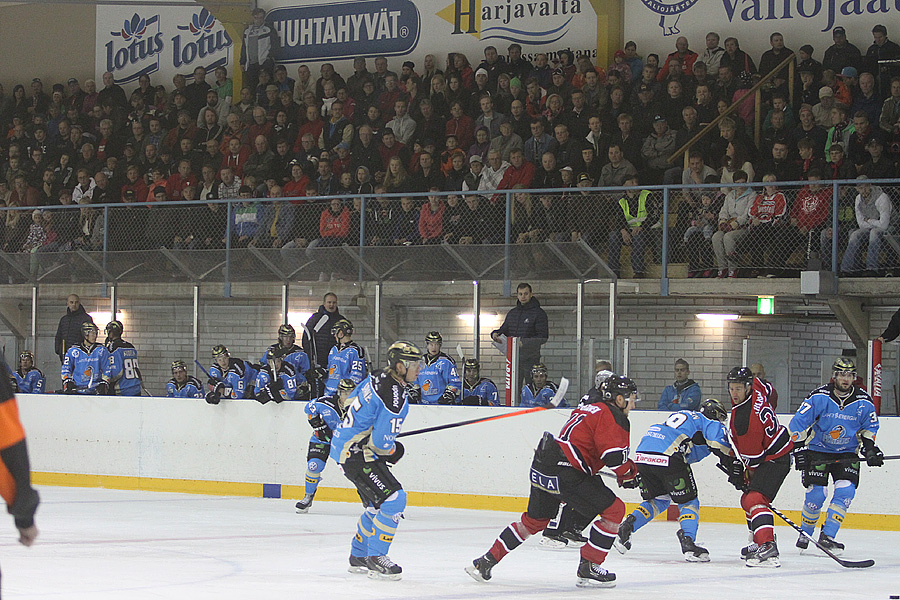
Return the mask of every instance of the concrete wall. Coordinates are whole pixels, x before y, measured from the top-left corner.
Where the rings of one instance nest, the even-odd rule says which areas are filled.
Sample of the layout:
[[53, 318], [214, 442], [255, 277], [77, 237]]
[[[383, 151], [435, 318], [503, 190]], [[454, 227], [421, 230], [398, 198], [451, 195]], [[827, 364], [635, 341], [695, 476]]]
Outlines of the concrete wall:
[[[300, 492], [305, 472], [307, 445], [311, 431], [302, 412], [302, 402], [262, 405], [252, 401], [227, 401], [213, 407], [200, 400], [156, 398], [114, 398], [19, 395], [20, 412], [27, 432], [33, 470], [39, 473], [60, 473], [128, 478], [130, 487], [148, 487], [152, 478], [172, 481], [172, 489], [190, 489], [195, 480], [210, 482], [248, 482], [279, 485], [284, 498]], [[393, 470], [408, 491], [427, 494], [433, 504], [473, 507], [474, 498], [481, 498], [486, 508], [508, 509], [508, 498], [527, 498], [529, 487], [527, 473], [534, 447], [544, 430], [559, 431], [570, 411], [558, 409], [405, 438], [406, 454]], [[857, 519], [861, 513], [872, 515], [898, 515], [900, 508], [883, 500], [900, 494], [900, 480], [891, 476], [891, 467], [876, 469], [862, 466], [862, 485], [847, 522], [848, 526], [897, 526], [900, 522], [896, 517]], [[703, 507], [725, 507], [730, 519], [739, 513], [739, 496], [710, 459], [694, 467]], [[411, 407], [404, 431], [515, 410], [471, 407]], [[776, 503], [782, 509], [800, 509], [803, 493], [798, 472], [791, 470]], [[883, 418], [877, 441], [886, 454], [895, 454], [900, 442], [900, 418]], [[631, 413], [631, 446], [636, 446], [643, 432], [660, 418], [659, 412], [635, 411]], [[346, 490], [351, 486], [332, 462], [325, 470], [322, 487]], [[620, 490], [611, 484], [626, 502], [640, 502], [637, 490]], [[86, 477], [73, 477], [71, 482], [84, 484]]]
[[[674, 359], [684, 358], [691, 364], [692, 376], [701, 386], [705, 396], [724, 397], [724, 377], [728, 370], [741, 362], [743, 339], [777, 338], [789, 344], [789, 389], [782, 392], [780, 411], [795, 407], [823, 378], [822, 368], [852, 344], [837, 321], [802, 319], [755, 323], [733, 322], [715, 328], [695, 318], [697, 312], [753, 311], [748, 299], [694, 298], [664, 298], [623, 294], [619, 301], [617, 336], [630, 339], [630, 374], [639, 383], [644, 406], [655, 406], [662, 388], [671, 382]], [[120, 316], [125, 325], [125, 338], [137, 346], [147, 389], [156, 394], [162, 393], [172, 359], [193, 360], [191, 287], [185, 286], [121, 286], [118, 291]], [[446, 352], [455, 357], [458, 343], [467, 357], [473, 354], [472, 326], [457, 316], [472, 311], [472, 283], [466, 282], [421, 285], [385, 283], [384, 288], [382, 358], [385, 346], [400, 337], [422, 343], [425, 333], [436, 328], [444, 334]], [[200, 362], [210, 364], [209, 350], [213, 344], [225, 343], [235, 356], [258, 360], [265, 347], [274, 341], [281, 318], [280, 286], [235, 286], [233, 298], [223, 299], [220, 289], [204, 288], [201, 295], [200, 328]], [[552, 335], [542, 351], [552, 379], [565, 375], [573, 381], [571, 400], [590, 385], [588, 338], [594, 339], [594, 358], [612, 357], [621, 369], [621, 348], [608, 347], [608, 298], [598, 293], [585, 294], [585, 343], [582, 352], [583, 376], [578, 381], [574, 283], [549, 287], [536, 282], [534, 291], [548, 313]], [[375, 359], [373, 286], [337, 282], [291, 287], [290, 310], [310, 313], [319, 306], [322, 294], [333, 288], [339, 295], [341, 312], [355, 323], [357, 339]], [[39, 294], [37, 363], [48, 377], [48, 389], [57, 389], [59, 361], [53, 354], [53, 337], [69, 291], [79, 293], [88, 310], [109, 311], [109, 301], [95, 286], [42, 287]], [[490, 346], [488, 335], [493, 326], [483, 322], [480, 349], [485, 373], [504, 389], [505, 358]], [[31, 306], [29, 288], [9, 288], [1, 301], [9, 314], [18, 314], [21, 329], [29, 336]], [[482, 292], [482, 314], [502, 319], [514, 301], [503, 296], [499, 284], [488, 283]], [[885, 412], [895, 415], [897, 344], [885, 346]], [[894, 310], [892, 305], [865, 307], [870, 317], [869, 339], [879, 336]], [[7, 358], [14, 363], [17, 345], [14, 338], [0, 322], [0, 338], [5, 342]]]

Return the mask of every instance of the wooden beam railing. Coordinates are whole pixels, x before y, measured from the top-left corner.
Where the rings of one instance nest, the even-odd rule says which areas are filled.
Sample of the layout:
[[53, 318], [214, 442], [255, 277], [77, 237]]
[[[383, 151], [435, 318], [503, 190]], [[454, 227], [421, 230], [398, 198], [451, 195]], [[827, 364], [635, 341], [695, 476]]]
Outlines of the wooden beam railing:
[[741, 103], [745, 101], [751, 94], [755, 94], [755, 119], [754, 142], [758, 145], [760, 140], [762, 121], [762, 95], [761, 88], [767, 84], [779, 74], [784, 68], [788, 68], [788, 78], [789, 100], [791, 107], [793, 103], [795, 80], [795, 55], [791, 53], [769, 73], [749, 89], [726, 109], [678, 149], [667, 159], [667, 163], [673, 163], [679, 156], [684, 155], [684, 167], [688, 168], [688, 158], [690, 148], [710, 131], [718, 125], [720, 121], [735, 112]]

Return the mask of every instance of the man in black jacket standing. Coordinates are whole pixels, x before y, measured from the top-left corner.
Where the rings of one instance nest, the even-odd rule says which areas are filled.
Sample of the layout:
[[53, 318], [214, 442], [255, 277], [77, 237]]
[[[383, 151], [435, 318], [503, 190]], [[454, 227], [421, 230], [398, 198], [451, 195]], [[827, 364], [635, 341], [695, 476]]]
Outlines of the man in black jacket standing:
[[883, 343], [890, 342], [900, 336], [900, 309], [898, 309], [892, 317], [886, 329], [877, 339]]
[[337, 296], [332, 292], [327, 292], [323, 299], [323, 303], [318, 309], [308, 320], [305, 326], [301, 344], [304, 351], [310, 359], [310, 374], [304, 374], [310, 383], [312, 397], [318, 397], [323, 393], [325, 380], [324, 372], [328, 367], [328, 359], [330, 350], [336, 343], [331, 331], [334, 324], [345, 317], [339, 313]]
[[501, 342], [499, 335], [520, 338], [521, 345], [519, 353], [518, 370], [519, 377], [518, 386], [513, 389], [521, 389], [526, 384], [531, 383], [531, 366], [541, 362], [540, 350], [542, 345], [547, 341], [549, 336], [548, 319], [538, 300], [534, 297], [531, 285], [523, 282], [517, 286], [517, 305], [509, 311], [502, 325], [490, 335], [495, 342]]
[[65, 355], [69, 347], [81, 343], [82, 339], [82, 325], [87, 322], [93, 323], [93, 318], [89, 315], [81, 304], [80, 297], [76, 294], [70, 294], [67, 299], [67, 313], [60, 320], [55, 339], [55, 351], [62, 362]]

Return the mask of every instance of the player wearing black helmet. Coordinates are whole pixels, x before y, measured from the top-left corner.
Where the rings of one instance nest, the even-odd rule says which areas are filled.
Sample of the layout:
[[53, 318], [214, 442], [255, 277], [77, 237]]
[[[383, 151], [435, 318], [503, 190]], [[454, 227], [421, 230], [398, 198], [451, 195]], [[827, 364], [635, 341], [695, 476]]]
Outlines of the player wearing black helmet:
[[[834, 491], [818, 540], [819, 544], [840, 555], [845, 546], [835, 539], [858, 488], [860, 476], [860, 450], [870, 468], [884, 465], [883, 452], [874, 444], [879, 427], [879, 419], [871, 398], [867, 392], [853, 384], [857, 374], [855, 363], [847, 357], [840, 357], [832, 364], [832, 381], [812, 391], [801, 405], [788, 426], [795, 448], [793, 453], [795, 468], [802, 472], [802, 483], [806, 490], [801, 516], [801, 528], [806, 534], [813, 535], [826, 499], [829, 475], [834, 483]], [[803, 551], [808, 547], [809, 539], [801, 534], [796, 545]]]
[[[527, 407], [543, 406], [551, 408], [550, 401], [556, 393], [557, 387], [556, 383], [548, 380], [548, 371], [546, 367], [543, 363], [539, 363], [532, 366], [531, 371], [531, 381], [524, 386], [521, 393], [520, 402], [520, 406], [524, 408]], [[568, 406], [564, 397], [558, 406], [564, 408]]]
[[543, 530], [557, 513], [561, 501], [568, 503], [579, 513], [594, 518], [587, 543], [581, 547], [576, 586], [581, 587], [615, 587], [616, 577], [601, 566], [612, 546], [619, 525], [625, 514], [625, 505], [606, 485], [599, 472], [606, 465], [616, 472], [621, 487], [632, 488], [638, 486], [636, 465], [628, 458], [629, 430], [628, 412], [634, 407], [637, 391], [636, 383], [625, 377], [613, 376], [605, 381], [594, 398], [597, 402], [576, 407], [558, 435], [545, 433], [535, 452], [530, 474], [531, 490], [527, 511], [518, 520], [503, 530], [488, 552], [473, 561], [465, 570], [478, 582], [492, 578], [491, 569], [511, 551], [518, 547], [529, 537]]
[[367, 372], [364, 349], [352, 340], [354, 330], [351, 322], [346, 319], [340, 319], [332, 327], [331, 331], [336, 344], [329, 352], [327, 378], [325, 379], [324, 390], [325, 395], [332, 395], [336, 394], [337, 387], [341, 379], [350, 379], [357, 383], [361, 382]]
[[689, 562], [709, 562], [708, 550], [696, 544], [700, 507], [697, 488], [690, 465], [703, 459], [712, 452], [725, 462], [731, 464], [731, 450], [723, 423], [727, 418], [727, 412], [718, 400], [709, 399], [701, 403], [699, 411], [683, 410], [672, 413], [664, 422], [651, 426], [638, 445], [635, 456], [640, 476], [640, 485], [643, 502], [620, 524], [615, 546], [620, 553], [624, 553], [632, 547], [631, 535], [675, 503], [678, 507], [680, 528], [677, 533], [683, 556]]
[[125, 396], [141, 396], [142, 376], [138, 363], [137, 351], [132, 343], [122, 340], [123, 328], [122, 323], [116, 319], [108, 323], [105, 329], [107, 337], [105, 345], [111, 356], [109, 374], [110, 392]]
[[166, 397], [204, 398], [202, 383], [196, 377], [187, 374], [187, 368], [186, 363], [182, 360], [174, 360], [171, 366], [173, 377], [166, 383]]
[[431, 331], [425, 336], [426, 348], [426, 353], [423, 359], [423, 364], [417, 380], [418, 390], [418, 397], [411, 396], [411, 402], [432, 405], [436, 404], [447, 405], [456, 404], [461, 386], [461, 381], [457, 371], [455, 362], [452, 357], [441, 351], [442, 343], [442, 335], [437, 331]]
[[276, 346], [266, 351], [266, 362], [259, 370], [256, 377], [254, 393], [256, 400], [263, 404], [272, 401], [279, 403], [285, 400], [296, 400], [299, 386], [297, 378], [297, 373], [292, 364], [284, 360], [285, 353], [290, 350]]
[[295, 399], [303, 401], [310, 400], [310, 387], [305, 375], [310, 369], [310, 362], [308, 357], [301, 347], [295, 344], [296, 334], [294, 327], [289, 324], [282, 324], [278, 329], [278, 341], [268, 347], [261, 358], [260, 363], [264, 368], [267, 364], [269, 351], [280, 350], [283, 360], [293, 366], [296, 373], [297, 391]]
[[473, 358], [465, 360], [462, 404], [476, 406], [499, 406], [499, 395], [498, 390], [493, 381], [486, 377], [480, 377], [480, 360]]
[[769, 506], [776, 496], [790, 468], [789, 454], [792, 448], [792, 443], [787, 429], [779, 423], [777, 417], [768, 400], [772, 386], [753, 376], [749, 367], [734, 367], [727, 375], [727, 385], [732, 404], [729, 432], [734, 448], [739, 455], [733, 459], [729, 469], [729, 481], [743, 493], [741, 500], [753, 538], [752, 544], [741, 551], [748, 567], [780, 567], [779, 551], [774, 538], [774, 516]]
[[354, 391], [343, 422], [334, 432], [331, 443], [330, 457], [342, 465], [345, 476], [355, 485], [366, 508], [358, 523], [357, 533], [352, 542], [350, 560], [350, 573], [367, 573], [369, 577], [394, 580], [402, 578], [402, 568], [387, 556], [406, 503], [406, 493], [388, 466], [403, 456], [403, 446], [396, 440], [408, 411], [407, 389], [416, 379], [420, 371], [422, 354], [417, 346], [407, 341], [397, 341], [389, 347], [387, 353], [387, 368], [364, 379]]
[[252, 397], [254, 383], [256, 378], [257, 370], [252, 364], [245, 360], [231, 357], [227, 347], [220, 344], [212, 348], [213, 365], [208, 369], [209, 377], [208, 383], [210, 391], [206, 395], [206, 401], [211, 404], [218, 404], [223, 397], [238, 399]]
[[342, 379], [338, 385], [337, 394], [333, 396], [322, 396], [307, 403], [304, 409], [313, 432], [309, 445], [307, 457], [307, 471], [305, 481], [305, 495], [296, 505], [297, 513], [302, 514], [307, 513], [312, 503], [324, 470], [330, 450], [330, 442], [334, 432], [343, 420], [347, 406], [352, 402], [349, 398], [356, 385], [351, 379]]
[[45, 379], [41, 371], [34, 366], [34, 354], [30, 351], [26, 350], [21, 353], [19, 359], [19, 367], [13, 374], [14, 381], [18, 393], [42, 393], [44, 390]]
[[92, 322], [85, 322], [82, 326], [83, 343], [68, 348], [66, 352], [61, 369], [61, 375], [64, 393], [95, 394], [105, 395], [108, 393], [109, 353], [103, 345], [97, 343], [98, 327]]

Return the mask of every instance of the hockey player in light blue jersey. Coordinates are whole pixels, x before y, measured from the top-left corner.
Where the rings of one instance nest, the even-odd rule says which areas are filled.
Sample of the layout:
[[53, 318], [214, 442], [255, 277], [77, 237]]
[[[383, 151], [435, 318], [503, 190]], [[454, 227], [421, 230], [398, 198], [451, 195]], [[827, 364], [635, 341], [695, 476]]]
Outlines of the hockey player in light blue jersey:
[[[874, 443], [879, 426], [878, 416], [871, 398], [867, 392], [853, 385], [857, 374], [854, 362], [842, 356], [833, 363], [833, 381], [813, 391], [803, 402], [791, 420], [788, 428], [795, 446], [793, 455], [796, 469], [802, 471], [802, 484], [807, 489], [801, 516], [801, 529], [811, 535], [814, 531], [826, 498], [829, 474], [834, 482], [834, 491], [818, 541], [821, 545], [840, 555], [845, 546], [834, 540], [859, 485], [860, 459], [858, 453], [861, 448], [868, 466], [879, 467], [884, 464], [884, 454]], [[802, 551], [808, 548], [809, 540], [801, 534], [796, 545]]]
[[480, 362], [476, 359], [466, 359], [464, 365], [464, 380], [462, 399], [462, 404], [469, 406], [500, 406], [498, 390], [493, 381], [485, 377], [480, 377]]
[[325, 395], [334, 395], [341, 379], [349, 378], [356, 383], [360, 383], [366, 375], [367, 370], [365, 360], [365, 353], [362, 347], [352, 341], [353, 331], [353, 325], [349, 320], [341, 319], [332, 327], [332, 332], [337, 344], [329, 351], [327, 378], [325, 382]]
[[215, 345], [211, 351], [215, 362], [209, 369], [209, 378], [208, 382], [210, 389], [205, 398], [208, 404], [218, 404], [222, 398], [240, 399], [253, 397], [254, 384], [257, 372], [252, 364], [242, 359], [232, 358], [227, 348], [223, 345]]
[[701, 404], [699, 412], [685, 410], [672, 413], [664, 423], [651, 426], [637, 447], [635, 458], [640, 476], [640, 485], [643, 502], [621, 523], [614, 546], [622, 554], [631, 549], [631, 535], [667, 509], [673, 501], [679, 508], [679, 523], [681, 527], [677, 533], [685, 559], [689, 562], [709, 562], [709, 552], [696, 544], [700, 506], [697, 497], [697, 489], [690, 466], [706, 457], [712, 452], [730, 463], [730, 446], [724, 424], [729, 414], [718, 400], [708, 399]]
[[99, 328], [92, 322], [85, 322], [82, 326], [83, 343], [68, 348], [61, 367], [61, 375], [64, 393], [73, 394], [93, 394], [106, 395], [109, 391], [108, 379], [109, 375], [109, 353], [103, 345], [96, 343]]
[[305, 481], [305, 495], [296, 505], [297, 513], [302, 514], [307, 513], [312, 503], [329, 455], [333, 433], [341, 423], [344, 417], [347, 401], [357, 384], [349, 379], [342, 379], [339, 383], [336, 396], [325, 396], [311, 400], [306, 404], [305, 409], [310, 425], [313, 429], [313, 434], [310, 440], [307, 457], [308, 465]]
[[298, 385], [297, 400], [306, 401], [310, 399], [310, 387], [305, 376], [310, 368], [310, 362], [308, 357], [301, 347], [296, 345], [296, 333], [294, 327], [289, 324], [282, 324], [278, 330], [278, 341], [270, 346], [263, 355], [260, 362], [262, 366], [267, 366], [267, 357], [269, 350], [281, 349], [284, 362], [291, 364], [294, 368]]
[[16, 383], [18, 392], [23, 393], [43, 393], [45, 383], [45, 379], [41, 371], [34, 366], [34, 356], [32, 352], [27, 350], [20, 353], [19, 368], [13, 373]]
[[412, 393], [410, 399], [411, 403], [419, 403], [429, 405], [449, 405], [456, 404], [461, 388], [461, 381], [457, 371], [455, 361], [445, 353], [441, 352], [442, 342], [442, 337], [439, 331], [431, 331], [425, 336], [426, 348], [426, 354], [423, 358], [423, 364], [416, 382], [417, 387]]
[[171, 369], [173, 376], [167, 383], [166, 388], [166, 393], [167, 397], [199, 398], [203, 398], [204, 396], [202, 383], [196, 377], [187, 375], [187, 367], [185, 362], [181, 360], [177, 360], [172, 363]]
[[408, 386], [416, 381], [421, 365], [421, 350], [410, 342], [398, 341], [391, 345], [387, 352], [387, 368], [368, 377], [356, 387], [348, 399], [350, 403], [343, 421], [332, 437], [330, 456], [341, 465], [345, 476], [355, 485], [366, 508], [358, 521], [357, 532], [351, 544], [349, 572], [354, 573], [366, 573], [371, 578], [396, 580], [402, 578], [402, 568], [389, 558], [388, 552], [406, 504], [406, 494], [388, 466], [396, 462], [403, 456], [403, 446], [396, 440], [409, 409], [407, 393]]
[[292, 365], [283, 358], [288, 349], [276, 346], [268, 349], [266, 353], [266, 364], [260, 368], [256, 376], [254, 394], [255, 399], [263, 404], [272, 401], [279, 403], [285, 400], [297, 400], [298, 386], [297, 373]]
[[[532, 381], [523, 387], [520, 400], [520, 408], [544, 406], [549, 407], [551, 401], [557, 390], [557, 385], [553, 382], [547, 380], [548, 372], [546, 366], [540, 363], [532, 367]], [[569, 407], [564, 397], [558, 407], [563, 408]]]
[[133, 344], [122, 340], [123, 326], [121, 322], [116, 319], [107, 324], [105, 329], [107, 336], [105, 346], [110, 354], [109, 373], [110, 393], [125, 396], [141, 396], [142, 377], [138, 362], [137, 352]]

